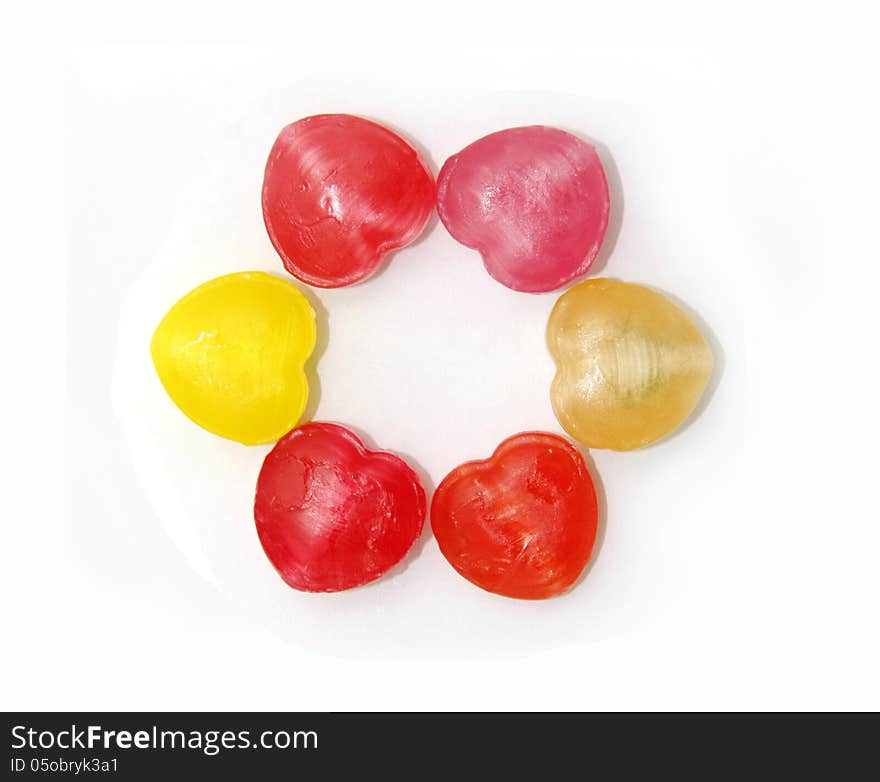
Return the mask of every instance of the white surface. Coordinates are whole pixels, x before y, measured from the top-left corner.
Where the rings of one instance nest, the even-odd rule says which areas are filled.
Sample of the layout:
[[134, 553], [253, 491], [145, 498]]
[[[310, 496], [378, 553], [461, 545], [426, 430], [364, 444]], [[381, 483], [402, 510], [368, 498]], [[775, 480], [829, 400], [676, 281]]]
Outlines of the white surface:
[[[518, 603], [482, 593], [454, 574], [428, 536], [403, 573], [351, 593], [315, 596], [293, 592], [277, 577], [261, 550], [252, 522], [253, 489], [267, 447], [242, 447], [199, 430], [171, 404], [156, 377], [148, 346], [155, 325], [182, 293], [217, 275], [253, 267], [283, 273], [262, 223], [259, 196], [266, 150], [285, 121], [334, 108], [375, 117], [403, 128], [439, 161], [494, 129], [540, 121], [616, 141], [614, 156], [606, 153], [617, 209], [608, 248], [598, 262], [609, 273], [658, 286], [710, 312], [711, 330], [724, 329], [724, 342], [712, 338], [719, 368], [710, 395], [725, 372], [727, 349], [742, 357], [745, 340], [739, 313], [724, 304], [740, 285], [736, 268], [747, 248], [733, 240], [716, 253], [711, 271], [695, 270], [685, 259], [704, 257], [706, 236], [736, 236], [737, 225], [720, 184], [729, 182], [724, 160], [728, 138], [715, 121], [685, 109], [690, 132], [640, 139], [632, 130], [646, 115], [611, 101], [562, 93], [489, 91], [478, 95], [432, 91], [438, 109], [425, 108], [418, 92], [353, 98], [345, 87], [295, 84], [254, 103], [247, 116], [228, 123], [235, 131], [216, 133], [193, 176], [180, 174], [170, 236], [123, 303], [113, 401], [130, 444], [136, 476], [171, 536], [197, 568], [254, 617], [267, 622], [284, 637], [326, 653], [358, 656], [439, 652], [493, 657], [607, 637], [635, 620], [625, 595], [651, 571], [639, 564], [646, 537], [690, 534], [691, 522], [711, 507], [721, 453], [705, 458], [717, 439], [739, 448], [744, 405], [724, 383], [717, 404], [703, 405], [691, 433], [637, 454], [591, 454], [610, 501], [609, 556], [600, 551], [589, 581], [563, 598], [545, 603]], [[306, 416], [352, 425], [375, 445], [403, 453], [423, 475], [428, 492], [458, 463], [487, 456], [505, 436], [531, 429], [561, 431], [548, 402], [553, 365], [545, 345], [545, 322], [559, 293], [538, 296], [512, 292], [490, 279], [476, 254], [455, 242], [435, 219], [421, 242], [396, 255], [384, 273], [368, 283], [332, 291], [313, 290], [308, 294], [321, 318], [316, 392]], [[705, 194], [691, 218], [700, 227], [669, 243], [657, 223], [671, 200], [687, 198], [688, 189]], [[617, 242], [627, 199], [617, 171], [617, 156], [627, 166], [632, 192], [649, 191], [658, 180], [669, 182], [655, 204], [629, 220], [631, 238]], [[693, 488], [683, 527], [644, 529], [658, 504], [665, 520]], [[659, 142], [669, 151], [658, 170], [646, 167], [639, 156]], [[688, 160], [685, 177], [675, 170], [681, 157]]]
[[[14, 644], [5, 653], [4, 706], [147, 708], [667, 708], [878, 707], [877, 532], [866, 443], [876, 434], [869, 300], [877, 277], [873, 238], [876, 118], [860, 90], [866, 63], [838, 59], [838, 74], [811, 62], [698, 54], [470, 55], [399, 71], [393, 61], [330, 63], [317, 78], [290, 54], [220, 50], [155, 54], [117, 49], [77, 56], [69, 73], [69, 381], [72, 439], [53, 473], [72, 478], [73, 508], [23, 484], [4, 571]], [[328, 598], [289, 593], [260, 559], [247, 511], [260, 451], [224, 443], [194, 428], [162, 398], [136, 351], [126, 351], [115, 392], [131, 450], [111, 414], [109, 385], [121, 315], [120, 346], [144, 345], [145, 316], [209, 276], [237, 268], [278, 268], [259, 220], [261, 162], [280, 124], [316, 110], [352, 111], [388, 121], [429, 150], [434, 166], [484, 132], [525, 121], [562, 125], [603, 143], [616, 169], [624, 206], [603, 273], [658, 286], [696, 310], [713, 334], [719, 380], [710, 403], [687, 429], [663, 444], [631, 454], [591, 453], [609, 505], [600, 553], [587, 580], [565, 598], [536, 605], [486, 596], [453, 574], [429, 539], [407, 568], [382, 585]], [[556, 297], [515, 294], [490, 281], [477, 257], [435, 225], [418, 246], [399, 252], [381, 277], [352, 289], [314, 293], [329, 314], [329, 342], [316, 368], [322, 385], [315, 417], [352, 424], [379, 446], [411, 455], [435, 484], [457, 462], [487, 454], [502, 437], [525, 428], [557, 428], [546, 396], [552, 369], [542, 343], [545, 319]], [[159, 526], [177, 518], [198, 522], [200, 546], [224, 593], [199, 578]], [[204, 546], [210, 516], [223, 526], [215, 546]], [[58, 458], [44, 440], [27, 461]]]

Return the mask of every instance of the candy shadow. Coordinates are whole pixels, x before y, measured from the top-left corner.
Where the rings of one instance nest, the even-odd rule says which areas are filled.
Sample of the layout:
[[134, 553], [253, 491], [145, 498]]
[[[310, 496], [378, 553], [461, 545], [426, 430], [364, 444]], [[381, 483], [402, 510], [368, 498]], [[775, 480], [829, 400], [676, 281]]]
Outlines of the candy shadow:
[[430, 505], [435, 486], [430, 474], [421, 464], [408, 454], [398, 451], [377, 446], [370, 436], [358, 427], [345, 423], [343, 425], [356, 434], [368, 450], [375, 451], [383, 451], [394, 455], [402, 459], [416, 474], [425, 492], [426, 498], [426, 514], [424, 526], [419, 537], [414, 543], [403, 559], [379, 578], [360, 587], [357, 589], [367, 589], [400, 575], [405, 572], [410, 563], [420, 556], [429, 540], [433, 538], [430, 523]]
[[592, 145], [596, 150], [605, 171], [609, 191], [610, 203], [610, 215], [603, 243], [596, 258], [588, 271], [588, 275], [601, 275], [616, 247], [622, 226], [625, 204], [624, 192], [619, 171], [614, 159], [606, 145], [577, 130], [562, 126], [557, 127]]

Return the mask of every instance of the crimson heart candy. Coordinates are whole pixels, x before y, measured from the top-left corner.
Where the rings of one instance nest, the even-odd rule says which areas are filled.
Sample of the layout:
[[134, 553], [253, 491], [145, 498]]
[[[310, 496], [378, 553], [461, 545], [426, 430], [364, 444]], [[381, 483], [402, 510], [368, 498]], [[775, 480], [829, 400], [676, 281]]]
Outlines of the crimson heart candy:
[[502, 442], [488, 460], [465, 463], [454, 469], [438, 486], [431, 504], [431, 526], [443, 555], [461, 575], [483, 589], [513, 598], [540, 599], [558, 595], [573, 584], [589, 561], [598, 529], [598, 502], [593, 482], [582, 455], [572, 444], [555, 434], [533, 432], [517, 434]]
[[426, 511], [425, 493], [415, 473], [402, 459], [389, 453], [368, 450], [354, 433], [342, 426], [326, 423], [309, 423], [287, 433], [266, 457], [258, 479], [254, 511], [257, 530], [264, 551], [282, 578], [294, 589], [312, 592], [334, 592], [362, 585], [381, 577], [404, 557], [422, 532]]
[[262, 194], [263, 217], [270, 238], [286, 269], [294, 276], [311, 285], [328, 288], [344, 286], [365, 279], [377, 271], [385, 255], [414, 241], [423, 229], [434, 206], [434, 179], [414, 148], [391, 130], [368, 120], [342, 113], [307, 117], [285, 127], [276, 139], [266, 166]]
[[603, 242], [609, 218], [610, 201], [605, 172], [594, 146], [565, 131], [543, 125], [502, 130], [480, 139], [445, 161], [437, 180], [437, 197], [439, 217], [455, 239], [479, 251], [489, 274], [504, 285], [517, 291], [542, 292], [554, 290], [587, 273]]

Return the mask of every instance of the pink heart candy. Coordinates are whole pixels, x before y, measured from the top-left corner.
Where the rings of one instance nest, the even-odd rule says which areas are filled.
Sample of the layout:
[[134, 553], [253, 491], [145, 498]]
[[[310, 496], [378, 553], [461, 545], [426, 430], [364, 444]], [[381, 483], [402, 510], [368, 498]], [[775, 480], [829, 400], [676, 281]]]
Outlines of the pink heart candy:
[[598, 254], [606, 232], [610, 210], [610, 198], [604, 169], [594, 146], [565, 131], [540, 125], [502, 130], [479, 139], [445, 161], [437, 181], [438, 215], [454, 239], [479, 251], [489, 274], [502, 284], [517, 291], [540, 292], [555, 290], [586, 274]]

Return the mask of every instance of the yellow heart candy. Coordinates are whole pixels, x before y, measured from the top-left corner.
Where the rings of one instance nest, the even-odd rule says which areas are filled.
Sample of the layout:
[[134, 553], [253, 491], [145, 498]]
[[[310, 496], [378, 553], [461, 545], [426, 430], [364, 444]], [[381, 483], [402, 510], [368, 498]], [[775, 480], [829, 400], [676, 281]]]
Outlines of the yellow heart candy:
[[596, 277], [577, 284], [559, 298], [548, 320], [547, 342], [558, 369], [550, 392], [555, 415], [569, 436], [590, 447], [623, 451], [639, 448], [661, 439], [680, 425], [697, 405], [712, 372], [713, 358], [706, 339], [691, 319], [665, 296], [644, 286]]
[[151, 352], [156, 371], [167, 393], [184, 414], [209, 432], [249, 445], [273, 442], [295, 426], [305, 409], [309, 389], [304, 367], [316, 343], [315, 314], [305, 297], [293, 284], [263, 272], [241, 272], [215, 278], [190, 291], [169, 310], [156, 329], [151, 342]]

